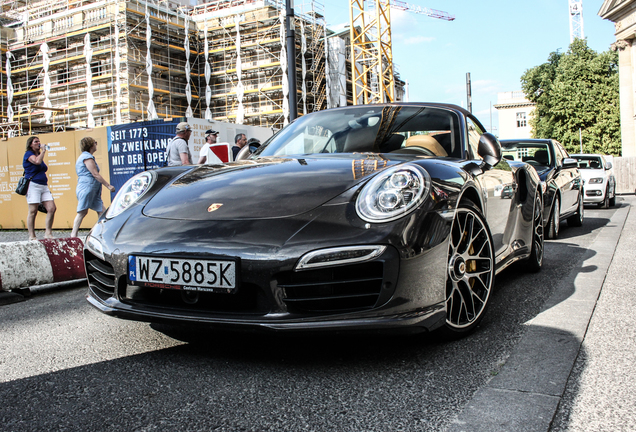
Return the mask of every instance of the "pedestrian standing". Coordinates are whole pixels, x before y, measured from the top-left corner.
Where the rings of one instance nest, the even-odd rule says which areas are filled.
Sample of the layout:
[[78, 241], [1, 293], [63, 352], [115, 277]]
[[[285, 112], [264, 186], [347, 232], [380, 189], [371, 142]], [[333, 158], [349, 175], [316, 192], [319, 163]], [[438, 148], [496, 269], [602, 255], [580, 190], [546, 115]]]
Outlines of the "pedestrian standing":
[[217, 142], [219, 132], [211, 129], [208, 129], [205, 133], [206, 144], [201, 148], [200, 152], [200, 156], [197, 164], [205, 164], [207, 160], [207, 154], [211, 146]]
[[176, 128], [176, 136], [171, 140], [166, 149], [165, 158], [167, 162], [167, 166], [192, 165], [192, 157], [188, 145], [188, 141], [191, 135], [192, 130], [190, 126], [187, 122], [180, 122]]
[[40, 139], [36, 136], [32, 136], [27, 139], [26, 146], [26, 151], [23, 158], [23, 166], [26, 178], [31, 179], [27, 193], [26, 198], [28, 204], [27, 227], [30, 240], [36, 240], [35, 227], [35, 221], [38, 211], [38, 207], [41, 203], [46, 210], [45, 231], [45, 238], [53, 238], [52, 229], [56, 207], [53, 197], [48, 186], [48, 178], [46, 174], [48, 168], [44, 160], [47, 149], [46, 145], [41, 144]]
[[246, 135], [242, 133], [240, 133], [235, 136], [235, 143], [233, 147], [232, 148], [233, 160], [236, 160], [236, 158], [240, 150], [246, 145], [247, 141]]
[[72, 227], [71, 237], [77, 237], [80, 226], [89, 209], [95, 210], [99, 218], [104, 210], [104, 206], [101, 196], [101, 188], [103, 184], [109, 191], [114, 192], [116, 187], [109, 184], [99, 173], [100, 169], [95, 160], [94, 154], [97, 149], [97, 141], [91, 137], [84, 137], [80, 142], [80, 148], [82, 152], [76, 162], [75, 168], [78, 179], [76, 194], [78, 200], [77, 213]]

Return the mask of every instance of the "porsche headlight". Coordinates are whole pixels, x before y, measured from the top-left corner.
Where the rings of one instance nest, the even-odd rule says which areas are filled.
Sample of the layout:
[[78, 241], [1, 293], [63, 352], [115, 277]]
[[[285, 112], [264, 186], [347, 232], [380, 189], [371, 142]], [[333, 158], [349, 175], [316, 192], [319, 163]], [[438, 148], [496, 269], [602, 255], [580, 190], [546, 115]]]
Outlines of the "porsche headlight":
[[378, 175], [365, 185], [357, 199], [356, 208], [359, 217], [368, 222], [380, 223], [395, 220], [404, 216], [413, 210], [425, 199], [429, 192], [431, 183], [429, 174], [420, 166], [413, 164], [406, 164], [389, 168]]
[[118, 215], [137, 201], [147, 191], [154, 180], [154, 176], [151, 172], [147, 171], [136, 175], [127, 181], [116, 195], [106, 214], [106, 218], [112, 218]]
[[592, 178], [589, 180], [589, 184], [599, 184], [603, 183], [603, 178]]

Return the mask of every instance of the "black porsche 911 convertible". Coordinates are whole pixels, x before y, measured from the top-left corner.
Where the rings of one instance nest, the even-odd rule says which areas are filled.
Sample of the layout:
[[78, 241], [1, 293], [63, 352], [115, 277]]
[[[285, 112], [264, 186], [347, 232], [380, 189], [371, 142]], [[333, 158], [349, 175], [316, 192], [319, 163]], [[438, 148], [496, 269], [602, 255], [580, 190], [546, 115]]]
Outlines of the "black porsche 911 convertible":
[[141, 173], [126, 182], [87, 238], [84, 255], [89, 284], [88, 301], [104, 313], [133, 320], [275, 330], [443, 330], [450, 338], [472, 332], [483, 317], [492, 294], [495, 274], [517, 261], [525, 260], [527, 269], [538, 271], [542, 265], [544, 244], [542, 195], [539, 177], [526, 163], [503, 160], [500, 144], [470, 113], [456, 105], [405, 103], [337, 108], [304, 115], [280, 131], [245, 160], [219, 165], [170, 167]]

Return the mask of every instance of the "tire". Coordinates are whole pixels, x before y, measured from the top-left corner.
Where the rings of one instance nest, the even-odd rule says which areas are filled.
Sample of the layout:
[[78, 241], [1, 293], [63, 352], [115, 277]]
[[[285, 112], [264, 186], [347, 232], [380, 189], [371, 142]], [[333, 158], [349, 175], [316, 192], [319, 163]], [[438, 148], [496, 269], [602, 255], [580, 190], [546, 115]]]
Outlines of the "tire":
[[610, 207], [614, 207], [616, 204], [616, 200], [615, 189], [613, 195], [609, 200], [609, 205]]
[[534, 204], [533, 215], [532, 238], [532, 243], [530, 255], [525, 262], [526, 264], [525, 268], [531, 272], [537, 272], [541, 270], [544, 253], [544, 238], [543, 215], [543, 203], [539, 191], [537, 191]]
[[478, 208], [469, 202], [462, 202], [456, 212], [449, 237], [449, 246], [447, 266], [446, 297], [446, 321], [443, 332], [446, 338], [456, 338], [464, 336], [474, 331], [482, 320], [488, 305], [494, 282], [495, 273], [494, 250], [491, 233], [484, 218]]
[[609, 196], [609, 187], [608, 187], [605, 192], [605, 195], [603, 200], [600, 204], [599, 202], [599, 207], [602, 208], [606, 209], [610, 207]]
[[574, 227], [578, 227], [582, 226], [584, 218], [584, 205], [583, 196], [579, 194], [579, 202], [577, 211], [573, 216], [568, 217], [567, 222], [569, 226]]
[[552, 210], [548, 224], [548, 239], [557, 239], [560, 227], [560, 201], [558, 196], [555, 196]]

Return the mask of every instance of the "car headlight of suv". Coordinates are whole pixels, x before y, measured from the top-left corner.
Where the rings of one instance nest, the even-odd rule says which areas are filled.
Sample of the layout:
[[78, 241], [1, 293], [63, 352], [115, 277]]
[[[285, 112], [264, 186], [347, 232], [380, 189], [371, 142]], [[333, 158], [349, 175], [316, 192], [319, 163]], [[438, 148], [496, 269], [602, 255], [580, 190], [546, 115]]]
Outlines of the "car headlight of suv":
[[360, 218], [368, 222], [379, 223], [392, 221], [402, 217], [409, 213], [419, 206], [427, 198], [431, 185], [430, 175], [421, 167], [415, 164], [405, 164], [389, 168], [379, 174], [365, 185], [359, 195], [356, 202], [356, 209]]
[[589, 180], [589, 184], [599, 184], [603, 183], [603, 178], [592, 178]]
[[106, 218], [113, 218], [121, 213], [141, 198], [154, 182], [155, 176], [152, 172], [146, 171], [134, 176], [128, 180], [116, 195], [106, 214]]

